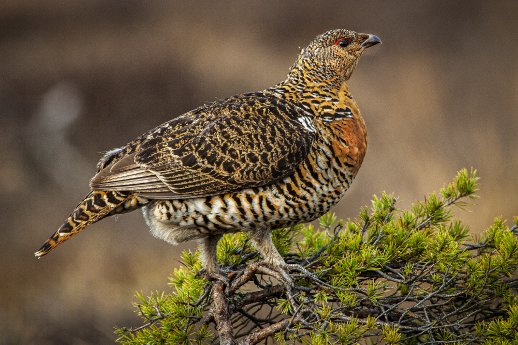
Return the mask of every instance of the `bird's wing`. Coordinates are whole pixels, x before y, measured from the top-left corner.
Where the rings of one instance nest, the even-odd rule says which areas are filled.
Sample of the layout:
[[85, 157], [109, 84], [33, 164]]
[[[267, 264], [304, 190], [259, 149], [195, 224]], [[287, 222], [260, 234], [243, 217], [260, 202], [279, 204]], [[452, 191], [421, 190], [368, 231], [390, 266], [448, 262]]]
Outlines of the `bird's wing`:
[[149, 197], [170, 199], [205, 196], [223, 193], [245, 188], [270, 184], [292, 174], [297, 166], [307, 158], [316, 134], [311, 117], [301, 109], [278, 98], [261, 94], [252, 94], [232, 98], [203, 107], [170, 121], [141, 137], [133, 152], [117, 153], [118, 157], [105, 167], [101, 167], [91, 182], [92, 189], [137, 192]]

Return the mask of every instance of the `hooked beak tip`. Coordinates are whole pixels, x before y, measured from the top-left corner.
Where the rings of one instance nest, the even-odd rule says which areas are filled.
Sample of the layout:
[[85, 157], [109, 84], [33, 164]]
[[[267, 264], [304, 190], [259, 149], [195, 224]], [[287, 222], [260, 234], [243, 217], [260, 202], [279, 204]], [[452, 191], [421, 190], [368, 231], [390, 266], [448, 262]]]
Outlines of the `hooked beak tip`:
[[361, 44], [362, 47], [367, 48], [373, 46], [377, 44], [381, 44], [382, 43], [381, 39], [377, 36], [372, 34], [368, 34], [367, 37]]

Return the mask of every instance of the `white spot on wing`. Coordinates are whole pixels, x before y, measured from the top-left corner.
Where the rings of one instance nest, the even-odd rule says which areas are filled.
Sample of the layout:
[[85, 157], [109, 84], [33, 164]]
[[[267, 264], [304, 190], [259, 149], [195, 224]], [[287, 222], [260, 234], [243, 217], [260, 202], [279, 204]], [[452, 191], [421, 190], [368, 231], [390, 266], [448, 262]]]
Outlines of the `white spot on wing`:
[[315, 130], [315, 129], [312, 122], [310, 118], [303, 116], [301, 116], [297, 118], [297, 121], [302, 124], [305, 129], [311, 132], [314, 132]]

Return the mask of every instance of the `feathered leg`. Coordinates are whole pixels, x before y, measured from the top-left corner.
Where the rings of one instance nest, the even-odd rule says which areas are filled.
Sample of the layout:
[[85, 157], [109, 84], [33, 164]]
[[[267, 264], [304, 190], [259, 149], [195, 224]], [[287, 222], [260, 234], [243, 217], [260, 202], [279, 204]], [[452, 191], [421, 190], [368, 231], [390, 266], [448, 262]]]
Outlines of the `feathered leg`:
[[264, 260], [263, 262], [258, 262], [249, 266], [251, 270], [272, 276], [280, 282], [284, 287], [286, 292], [286, 296], [293, 308], [297, 309], [298, 303], [293, 293], [294, 283], [289, 273], [289, 272], [293, 265], [287, 265], [275, 246], [272, 241], [271, 230], [267, 228], [262, 229], [257, 229], [251, 232], [250, 233], [252, 243], [260, 253]]
[[272, 241], [271, 230], [269, 229], [258, 229], [250, 233], [252, 244], [258, 249], [264, 260], [263, 262], [259, 262], [251, 265], [251, 269], [271, 276], [277, 279], [285, 288], [287, 297], [293, 307], [297, 307], [298, 303], [293, 293], [294, 283], [292, 278], [290, 275], [290, 271], [295, 271], [300, 273], [307, 278], [311, 279], [319, 284], [325, 284], [314, 274], [310, 272], [304, 267], [298, 264], [287, 264], [278, 251]]
[[217, 262], [217, 242], [221, 239], [222, 235], [212, 235], [204, 238], [200, 244], [200, 250], [201, 254], [202, 266], [205, 270], [206, 278], [210, 280], [221, 280], [224, 284], [228, 284], [228, 279], [221, 272], [219, 266]]
[[266, 229], [257, 229], [250, 232], [251, 237], [251, 241], [254, 246], [260, 253], [267, 264], [272, 265], [278, 267], [283, 267], [286, 265], [284, 260], [273, 243], [270, 229], [264, 228]]

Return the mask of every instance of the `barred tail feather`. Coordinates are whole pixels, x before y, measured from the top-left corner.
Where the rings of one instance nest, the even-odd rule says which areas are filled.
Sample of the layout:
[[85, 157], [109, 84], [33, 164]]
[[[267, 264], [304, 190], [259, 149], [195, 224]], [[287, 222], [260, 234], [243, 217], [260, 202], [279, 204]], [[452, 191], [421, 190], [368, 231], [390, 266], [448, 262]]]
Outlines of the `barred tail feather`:
[[63, 224], [42, 246], [34, 255], [39, 258], [47, 254], [60, 244], [64, 242], [82, 230], [89, 225], [96, 222], [109, 215], [119, 213], [115, 211], [139, 207], [139, 197], [128, 193], [111, 191], [106, 192], [102, 191], [92, 191], [76, 208]]

